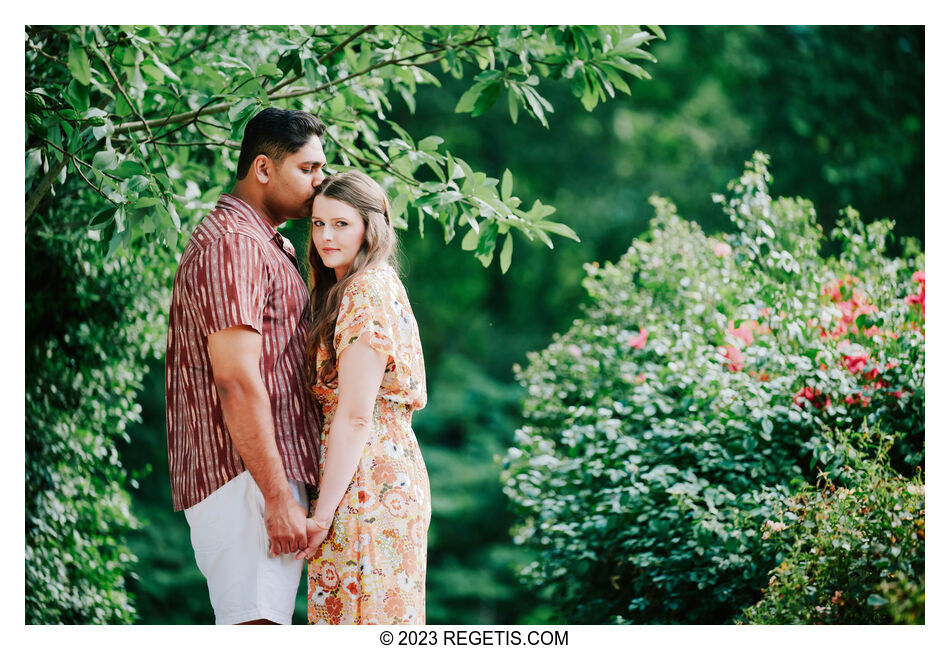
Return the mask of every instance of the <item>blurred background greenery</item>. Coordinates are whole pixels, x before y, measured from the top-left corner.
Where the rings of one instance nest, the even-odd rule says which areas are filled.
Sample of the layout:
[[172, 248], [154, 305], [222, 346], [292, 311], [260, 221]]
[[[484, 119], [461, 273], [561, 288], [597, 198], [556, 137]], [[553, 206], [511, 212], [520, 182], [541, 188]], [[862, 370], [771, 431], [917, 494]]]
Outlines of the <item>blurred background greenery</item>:
[[[650, 47], [659, 62], [645, 65], [654, 79], [631, 85], [632, 93], [587, 111], [570, 97], [569, 89], [552, 84], [545, 92], [555, 109], [548, 129], [526, 118], [513, 127], [503, 104], [474, 119], [453, 111], [467, 84], [445, 75], [441, 88], [420, 85], [414, 114], [395, 101], [391, 118], [412, 133], [440, 135], [451, 150], [494, 177], [510, 167], [523, 194], [557, 207], [556, 218], [576, 230], [582, 242], [559, 241], [554, 251], [517, 237], [515, 261], [506, 276], [494, 265], [486, 269], [454, 243], [447, 247], [434, 227], [421, 238], [415, 228], [401, 234], [405, 281], [421, 331], [429, 384], [429, 406], [415, 416], [414, 424], [431, 476], [433, 516], [429, 539], [427, 621], [431, 623], [554, 623], [548, 595], [520, 586], [515, 572], [528, 559], [510, 538], [513, 520], [500, 486], [498, 458], [510, 444], [519, 422], [520, 386], [513, 380], [512, 367], [570, 325], [584, 299], [582, 263], [618, 259], [654, 214], [646, 198], [655, 193], [672, 198], [684, 216], [699, 222], [707, 233], [729, 230], [729, 222], [708, 197], [741, 171], [744, 162], [756, 148], [771, 155], [775, 195], [800, 195], [812, 199], [827, 232], [842, 207], [851, 204], [867, 219], [894, 218], [896, 235], [924, 238], [923, 199], [923, 27], [665, 27], [667, 39]], [[120, 443], [121, 459], [135, 481], [131, 509], [146, 524], [129, 536], [129, 546], [139, 560], [129, 583], [141, 623], [210, 623], [212, 616], [203, 579], [195, 567], [184, 516], [171, 510], [164, 422], [163, 361], [153, 361], [141, 397], [143, 423], [130, 427], [128, 443]], [[307, 224], [290, 224], [284, 232], [304, 251]], [[298, 622], [305, 621], [305, 590], [298, 595]]]

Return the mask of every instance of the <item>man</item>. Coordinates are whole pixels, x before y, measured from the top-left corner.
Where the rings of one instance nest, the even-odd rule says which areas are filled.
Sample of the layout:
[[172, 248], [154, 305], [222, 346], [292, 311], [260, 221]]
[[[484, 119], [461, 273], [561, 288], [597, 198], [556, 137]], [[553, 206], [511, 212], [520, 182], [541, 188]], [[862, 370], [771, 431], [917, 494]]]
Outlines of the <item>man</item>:
[[323, 123], [306, 112], [267, 108], [252, 119], [246, 127], [233, 191], [222, 194], [215, 208], [198, 225], [183, 252], [173, 286], [166, 361], [166, 394], [170, 475], [174, 510], [183, 510], [190, 527], [197, 565], [207, 580], [217, 624], [258, 623], [290, 624], [302, 567], [294, 555], [316, 531], [306, 514], [306, 484], [317, 485], [319, 416], [306, 385], [304, 346], [310, 314], [308, 292], [299, 272], [293, 246], [275, 228], [289, 219], [309, 218], [313, 198], [324, 178]]

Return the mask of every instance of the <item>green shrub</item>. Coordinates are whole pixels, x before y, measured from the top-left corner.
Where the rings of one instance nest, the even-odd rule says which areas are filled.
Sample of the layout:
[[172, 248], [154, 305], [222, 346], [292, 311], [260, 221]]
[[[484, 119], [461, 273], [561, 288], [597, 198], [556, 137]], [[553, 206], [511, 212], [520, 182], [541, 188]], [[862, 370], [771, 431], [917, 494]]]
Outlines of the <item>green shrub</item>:
[[123, 540], [123, 534], [138, 524], [131, 512], [126, 476], [116, 448], [116, 439], [127, 438], [127, 424], [139, 420], [140, 408], [135, 401], [145, 368], [142, 359], [163, 353], [164, 319], [156, 317], [156, 305], [167, 305], [171, 276], [170, 254], [160, 250], [134, 257], [119, 254], [103, 262], [96, 244], [85, 237], [56, 235], [45, 229], [26, 239], [26, 424], [25, 511], [26, 515], [25, 622], [31, 624], [128, 623], [134, 619], [134, 609], [125, 589], [125, 576], [135, 560]]
[[744, 612], [742, 621], [758, 624], [851, 624], [924, 623], [924, 487], [919, 478], [909, 480], [893, 472], [882, 455], [869, 460], [855, 454], [834, 480], [824, 474], [816, 487], [803, 490], [790, 499], [763, 527], [762, 536], [783, 560], [772, 572], [762, 600]]
[[824, 240], [808, 200], [769, 197], [767, 157], [757, 152], [742, 176], [729, 184], [729, 196], [716, 196], [737, 229], [733, 235], [712, 238], [679, 216], [670, 202], [652, 198], [657, 214], [647, 231], [616, 264], [588, 265], [585, 286], [593, 301], [582, 317], [515, 373], [527, 391], [523, 409], [525, 421], [504, 461], [503, 481], [521, 521], [514, 534], [537, 558], [523, 573], [532, 585], [551, 588], [561, 612], [572, 622], [713, 623], [730, 621], [759, 597], [775, 555], [761, 540], [760, 525], [795, 486], [813, 482], [815, 464], [834, 469], [841, 461], [820, 431], [826, 427], [855, 430], [868, 421], [887, 431], [902, 431], [899, 462], [906, 468], [923, 461], [923, 302], [904, 298], [923, 294], [922, 256], [911, 241], [905, 260], [884, 254], [891, 221], [864, 225], [853, 210], [845, 210], [832, 237], [841, 255], [822, 257]]

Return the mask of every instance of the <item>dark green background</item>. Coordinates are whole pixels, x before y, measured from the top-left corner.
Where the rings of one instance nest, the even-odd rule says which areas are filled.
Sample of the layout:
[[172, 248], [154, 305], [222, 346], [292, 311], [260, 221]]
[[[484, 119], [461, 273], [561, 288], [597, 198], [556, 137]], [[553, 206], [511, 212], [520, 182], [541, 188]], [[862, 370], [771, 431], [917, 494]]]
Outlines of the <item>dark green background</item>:
[[[551, 84], [543, 90], [555, 108], [548, 130], [524, 117], [513, 126], [503, 102], [475, 120], [452, 110], [466, 86], [447, 77], [440, 88], [420, 87], [415, 115], [405, 110], [393, 118], [417, 137], [437, 133], [449, 149], [495, 177], [510, 167], [521, 195], [556, 206], [559, 219], [577, 231], [582, 243], [559, 240], [554, 251], [516, 236], [513, 267], [503, 276], [495, 264], [487, 271], [455, 242], [447, 247], [432, 224], [421, 239], [416, 228], [400, 234], [405, 281], [421, 331], [428, 374], [429, 406], [414, 417], [414, 426], [430, 472], [434, 512], [429, 538], [428, 623], [503, 623], [554, 622], [546, 602], [557, 594], [535, 593], [519, 586], [515, 568], [529, 560], [509, 537], [512, 519], [501, 491], [495, 457], [507, 447], [518, 424], [520, 387], [513, 380], [511, 365], [524, 362], [526, 352], [546, 345], [553, 333], [566, 329], [584, 300], [582, 263], [617, 259], [653, 216], [646, 198], [655, 193], [672, 198], [683, 216], [698, 221], [708, 233], [728, 228], [727, 220], [709, 198], [737, 174], [756, 148], [771, 155], [775, 194], [812, 198], [826, 231], [846, 204], [855, 206], [867, 219], [894, 218], [896, 235], [923, 238], [924, 30], [916, 27], [664, 27], [668, 39], [650, 47], [660, 62], [646, 65], [654, 79], [631, 85], [632, 93], [586, 112], [564, 87]], [[140, 561], [130, 584], [142, 623], [206, 623], [212, 620], [205, 584], [194, 563], [184, 516], [171, 510], [164, 428], [163, 364], [153, 362], [141, 400], [144, 420], [121, 450], [124, 463], [137, 478], [132, 510], [148, 523], [129, 540]], [[298, 222], [284, 229], [303, 254], [308, 224]], [[297, 622], [305, 621], [305, 593], [300, 589]]]

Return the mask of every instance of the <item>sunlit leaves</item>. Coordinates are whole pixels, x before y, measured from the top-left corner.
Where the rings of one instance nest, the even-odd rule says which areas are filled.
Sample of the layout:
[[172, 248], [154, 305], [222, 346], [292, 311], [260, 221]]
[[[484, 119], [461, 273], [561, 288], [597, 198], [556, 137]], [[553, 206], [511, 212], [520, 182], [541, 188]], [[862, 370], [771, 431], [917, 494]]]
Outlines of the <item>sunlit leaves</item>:
[[[388, 119], [395, 96], [413, 110], [419, 84], [439, 85], [434, 67], [459, 77], [472, 74], [472, 86], [459, 99], [455, 110], [478, 118], [503, 98], [514, 123], [522, 110], [545, 126], [554, 108], [541, 93], [542, 80], [574, 83], [585, 107], [630, 90], [624, 75], [647, 76], [631, 61], [652, 58], [644, 48], [660, 33], [633, 27], [416, 26], [330, 27], [269, 26], [252, 29], [238, 26], [95, 26], [28, 30], [27, 77], [41, 83], [27, 90], [28, 128], [35, 135], [28, 164], [32, 171], [45, 159], [66, 161], [84, 172], [63, 177], [94, 203], [159, 208], [127, 223], [115, 219], [97, 234], [116, 243], [106, 250], [131, 245], [140, 237], [169, 241], [178, 224], [175, 204], [184, 193], [181, 183], [217, 175], [222, 162], [233, 170], [233, 151], [248, 121], [262, 108], [273, 104], [316, 112], [330, 127], [331, 168], [361, 167], [392, 191], [394, 225], [408, 228], [410, 214], [418, 217], [421, 234], [427, 218], [439, 222], [446, 242], [453, 240], [460, 227], [477, 232], [477, 245], [471, 249], [484, 265], [494, 260], [498, 236], [504, 236], [502, 267], [510, 268], [514, 230], [553, 247], [552, 235], [577, 239], [568, 227], [546, 220], [555, 209], [536, 203], [529, 212], [521, 210], [516, 181], [506, 169], [501, 181], [474, 169], [445, 149], [439, 135], [415, 137]], [[198, 211], [185, 211], [186, 221], [201, 217]]]

